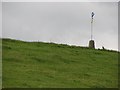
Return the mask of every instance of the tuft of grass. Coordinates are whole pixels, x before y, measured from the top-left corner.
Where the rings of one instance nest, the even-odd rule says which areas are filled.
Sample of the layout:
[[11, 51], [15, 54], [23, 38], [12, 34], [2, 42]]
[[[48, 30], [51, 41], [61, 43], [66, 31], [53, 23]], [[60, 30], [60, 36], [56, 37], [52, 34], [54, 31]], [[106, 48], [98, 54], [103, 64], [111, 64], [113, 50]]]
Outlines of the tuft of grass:
[[2, 53], [3, 75], [2, 85], [6, 88], [57, 88], [61, 88], [59, 87], [66, 88], [117, 88], [118, 86], [118, 52], [114, 51], [104, 50], [100, 50], [92, 49], [85, 47], [75, 46], [71, 46], [64, 44], [47, 43], [41, 42], [25, 42], [16, 40], [8, 39], [2, 39]]

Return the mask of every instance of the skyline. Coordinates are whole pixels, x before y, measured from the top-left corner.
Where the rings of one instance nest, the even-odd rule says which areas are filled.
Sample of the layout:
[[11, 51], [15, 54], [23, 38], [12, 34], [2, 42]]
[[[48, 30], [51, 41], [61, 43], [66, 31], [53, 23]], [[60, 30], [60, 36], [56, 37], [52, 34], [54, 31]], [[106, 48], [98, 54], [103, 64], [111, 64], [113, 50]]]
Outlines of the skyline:
[[66, 44], [70, 45], [83, 46], [87, 46], [91, 36], [90, 34], [91, 14], [92, 10], [95, 14], [93, 26], [93, 39], [95, 40], [95, 44], [96, 48], [100, 48], [103, 46], [107, 49], [118, 50], [118, 3], [116, 2], [109, 2], [105, 3], [97, 2], [92, 3], [86, 2], [85, 3], [81, 2], [77, 3], [78, 2], [50, 2], [28, 3], [30, 2], [24, 3], [26, 2], [20, 3], [15, 3], [3, 2], [2, 8], [3, 20], [3, 28], [2, 37], [5, 38], [12, 38], [25, 41], [37, 41], [50, 42]]

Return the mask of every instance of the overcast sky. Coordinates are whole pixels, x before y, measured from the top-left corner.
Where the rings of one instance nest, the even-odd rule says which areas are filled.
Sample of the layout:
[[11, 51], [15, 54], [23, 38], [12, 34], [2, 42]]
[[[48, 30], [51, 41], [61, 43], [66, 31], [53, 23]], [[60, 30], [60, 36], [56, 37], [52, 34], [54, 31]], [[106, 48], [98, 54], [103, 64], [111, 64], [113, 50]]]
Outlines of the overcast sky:
[[91, 13], [93, 10], [95, 14], [94, 18], [93, 29], [93, 40], [94, 38], [96, 48], [100, 48], [103, 46], [108, 49], [118, 50], [118, 3], [116, 2], [90, 2], [40, 2], [16, 2], [18, 3], [12, 2], [3, 2], [2, 5], [2, 37], [5, 38], [12, 38], [27, 41], [34, 41], [51, 42], [67, 44], [72, 45], [84, 46], [88, 46], [88, 43], [90, 39], [91, 17]]

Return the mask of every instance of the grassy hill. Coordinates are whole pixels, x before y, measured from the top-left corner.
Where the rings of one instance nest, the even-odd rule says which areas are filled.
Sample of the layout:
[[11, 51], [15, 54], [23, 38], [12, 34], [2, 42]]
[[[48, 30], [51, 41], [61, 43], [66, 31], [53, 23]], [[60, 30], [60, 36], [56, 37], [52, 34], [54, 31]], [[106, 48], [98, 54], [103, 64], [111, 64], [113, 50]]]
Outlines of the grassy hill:
[[0, 89], [2, 89], [2, 39], [0, 39]]
[[2, 84], [3, 82], [3, 87], [7, 88], [10, 87], [17, 87], [17, 88], [21, 87], [26, 88], [26, 87], [33, 88], [57, 88], [61, 87], [66, 88], [73, 88], [77, 87], [84, 88], [113, 88], [118, 87], [118, 52], [104, 50], [88, 49], [90, 48], [71, 46], [51, 43], [35, 42], [26, 42], [8, 39], [3, 39], [2, 42], [2, 46], [3, 52], [2, 50], [3, 75], [3, 79]]

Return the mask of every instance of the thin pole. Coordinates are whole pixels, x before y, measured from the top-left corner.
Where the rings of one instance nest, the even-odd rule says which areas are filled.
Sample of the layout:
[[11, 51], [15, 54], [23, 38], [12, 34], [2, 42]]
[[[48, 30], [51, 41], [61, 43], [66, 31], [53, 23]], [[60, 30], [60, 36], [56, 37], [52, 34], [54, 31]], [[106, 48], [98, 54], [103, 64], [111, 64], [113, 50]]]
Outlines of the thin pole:
[[91, 14], [91, 41], [93, 37], [93, 18], [95, 14], [94, 13], [93, 11]]
[[91, 24], [91, 41], [93, 37], [93, 19], [92, 17]]

